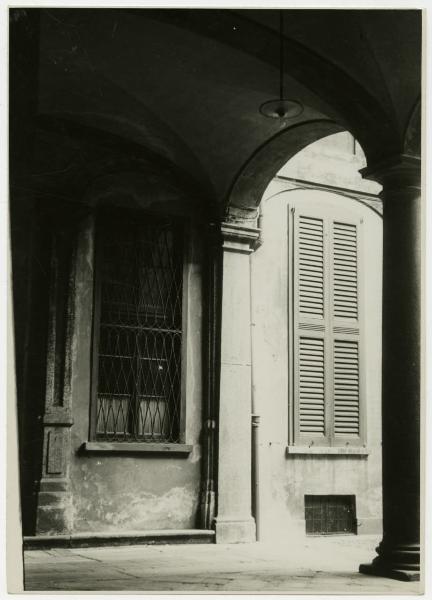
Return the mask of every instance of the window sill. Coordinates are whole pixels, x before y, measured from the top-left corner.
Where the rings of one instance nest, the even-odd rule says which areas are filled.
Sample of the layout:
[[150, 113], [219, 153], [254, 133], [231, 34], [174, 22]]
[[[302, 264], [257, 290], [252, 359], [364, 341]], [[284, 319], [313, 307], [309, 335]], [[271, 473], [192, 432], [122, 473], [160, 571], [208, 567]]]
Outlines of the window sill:
[[153, 454], [174, 455], [180, 457], [187, 457], [192, 451], [193, 445], [171, 443], [121, 442], [84, 442], [79, 450], [85, 453], [138, 454]]
[[286, 451], [287, 456], [304, 455], [347, 455], [366, 456], [370, 453], [368, 448], [364, 447], [357, 447], [335, 446], [331, 447], [315, 446], [287, 446]]

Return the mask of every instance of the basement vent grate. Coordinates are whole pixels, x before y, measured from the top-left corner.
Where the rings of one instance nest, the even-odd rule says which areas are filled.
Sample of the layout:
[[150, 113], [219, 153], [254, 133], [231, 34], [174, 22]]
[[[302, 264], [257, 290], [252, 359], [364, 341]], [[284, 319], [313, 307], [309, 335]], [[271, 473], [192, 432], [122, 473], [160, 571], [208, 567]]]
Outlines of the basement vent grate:
[[305, 495], [305, 510], [306, 534], [311, 535], [324, 535], [357, 534], [356, 504], [354, 495]]

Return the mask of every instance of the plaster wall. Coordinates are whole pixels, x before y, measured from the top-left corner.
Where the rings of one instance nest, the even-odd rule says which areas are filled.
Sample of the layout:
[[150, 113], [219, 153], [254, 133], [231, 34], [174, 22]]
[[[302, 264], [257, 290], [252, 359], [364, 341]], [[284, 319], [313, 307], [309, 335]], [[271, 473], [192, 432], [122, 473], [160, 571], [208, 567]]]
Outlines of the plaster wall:
[[359, 171], [367, 165], [363, 150], [360, 145], [349, 132], [344, 131], [327, 136], [309, 145], [289, 160], [278, 172], [278, 176], [287, 177], [310, 182], [373, 194], [379, 193], [381, 187], [378, 183], [362, 178]]
[[[263, 218], [262, 226], [263, 244], [251, 257], [252, 306], [253, 382], [256, 410], [261, 417], [259, 451], [260, 493], [260, 527], [262, 540], [285, 540], [305, 533], [304, 494], [355, 494], [359, 533], [379, 533], [381, 529], [381, 325], [382, 255], [382, 219], [376, 212], [358, 202], [347, 197], [319, 190], [303, 190], [283, 191], [281, 182], [276, 180], [269, 185], [261, 205]], [[288, 302], [288, 278], [290, 274], [288, 259], [288, 216], [290, 207], [307, 202], [311, 198], [335, 207], [347, 205], [364, 219], [364, 262], [366, 274], [364, 281], [364, 335], [367, 341], [365, 350], [367, 441], [368, 455], [286, 455], [286, 449], [289, 438], [289, 406], [288, 343], [289, 339]]]
[[200, 481], [200, 444], [202, 383], [201, 378], [201, 249], [196, 230], [192, 230], [186, 273], [188, 300], [186, 304], [188, 329], [183, 335], [187, 346], [185, 443], [194, 445], [188, 458], [147, 453], [124, 455], [112, 453], [86, 454], [81, 449], [83, 443], [89, 439], [89, 418], [91, 334], [93, 291], [93, 227], [90, 223], [81, 233], [78, 245], [76, 272], [75, 307], [75, 323], [72, 344], [72, 410], [74, 423], [71, 429], [71, 443], [69, 463], [69, 473], [72, 491], [71, 518], [73, 532], [114, 532], [138, 530], [196, 528]]

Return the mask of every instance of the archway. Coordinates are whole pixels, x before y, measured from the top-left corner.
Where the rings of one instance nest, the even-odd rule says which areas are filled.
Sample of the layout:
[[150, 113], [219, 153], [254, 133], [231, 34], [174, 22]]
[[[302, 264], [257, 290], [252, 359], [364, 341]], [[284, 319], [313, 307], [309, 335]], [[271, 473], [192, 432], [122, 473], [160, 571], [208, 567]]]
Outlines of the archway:
[[[417, 202], [418, 194], [418, 160], [412, 157], [402, 157], [383, 162], [380, 168], [363, 167], [362, 173], [385, 186], [381, 196], [387, 201], [384, 222], [384, 266], [385, 272], [383, 309], [386, 316], [384, 321], [383, 372], [383, 426], [384, 540], [379, 549], [379, 555], [371, 566], [361, 565], [362, 572], [381, 574], [403, 579], [417, 579], [419, 572], [419, 547], [418, 542], [419, 530], [419, 445], [420, 441], [419, 418], [419, 368], [418, 305], [420, 277], [418, 271], [420, 262], [418, 239], [410, 236], [419, 231]], [[224, 403], [234, 399], [228, 388], [234, 386], [237, 403], [242, 396], [243, 409], [247, 414], [251, 385], [246, 374], [251, 367], [250, 347], [239, 340], [245, 336], [250, 320], [249, 261], [246, 257], [260, 244], [257, 211], [259, 196], [271, 171], [271, 156], [282, 162], [283, 142], [287, 142], [285, 156], [292, 156], [289, 143], [293, 131], [301, 134], [292, 138], [299, 149], [307, 145], [299, 126], [280, 134], [252, 157], [245, 167], [232, 188], [225, 223], [222, 227], [224, 282], [228, 281], [231, 313], [227, 315], [228, 306], [224, 305], [225, 284], [222, 294], [221, 421], [221, 429], [229, 427], [224, 418]], [[238, 534], [248, 540], [254, 536], [254, 523], [249, 517], [244, 519], [250, 505], [250, 496], [246, 493], [235, 498], [236, 512], [244, 516], [238, 520]], [[407, 468], [406, 449], [402, 450], [399, 441], [405, 427], [396, 418], [389, 402], [399, 396], [399, 413], [409, 415], [410, 460], [416, 465], [412, 473]], [[227, 507], [220, 504], [216, 527], [217, 534], [223, 539], [229, 521], [231, 534], [235, 526], [233, 518], [224, 523], [223, 514]], [[236, 469], [223, 470], [223, 453], [219, 453], [219, 498], [223, 479], [232, 483]], [[409, 295], [400, 293], [396, 272], [406, 265], [410, 272], [404, 271], [411, 291]], [[405, 337], [410, 343], [411, 363], [403, 354], [403, 342], [395, 329], [402, 318]], [[394, 385], [395, 367], [399, 374], [410, 373], [397, 384], [407, 392], [404, 399]], [[400, 493], [400, 470], [405, 473], [411, 491]], [[246, 428], [244, 428], [239, 447], [235, 442], [237, 452], [249, 458], [249, 452], [244, 451]], [[251, 474], [243, 459], [241, 468], [244, 486]], [[313, 123], [310, 130], [305, 126], [305, 139], [313, 139]], [[402, 230], [404, 218], [410, 234], [407, 241]], [[230, 339], [229, 348], [224, 345], [224, 336]], [[242, 306], [241, 315], [231, 307]], [[399, 301], [395, 303], [393, 298], [399, 289]], [[406, 397], [412, 397], [411, 405], [407, 406]], [[317, 138], [324, 137], [319, 126]], [[406, 194], [407, 202], [401, 202], [402, 195]], [[233, 381], [241, 381], [240, 388]], [[238, 344], [234, 328], [238, 331]], [[240, 424], [236, 418], [236, 431]], [[393, 352], [400, 345], [400, 351]]]

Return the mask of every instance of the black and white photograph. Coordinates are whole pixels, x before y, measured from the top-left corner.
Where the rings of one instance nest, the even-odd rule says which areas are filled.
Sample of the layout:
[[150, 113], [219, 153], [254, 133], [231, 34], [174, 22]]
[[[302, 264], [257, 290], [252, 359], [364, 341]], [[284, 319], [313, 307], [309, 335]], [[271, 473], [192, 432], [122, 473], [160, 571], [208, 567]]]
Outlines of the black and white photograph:
[[30, 594], [272, 594], [417, 595], [425, 593], [426, 427], [426, 272], [425, 139], [426, 10], [419, 4], [304, 8], [293, 3], [183, 6], [143, 3], [55, 3], [48, 0], [7, 6], [8, 152], [6, 236], [8, 240], [7, 533], [8, 592]]

